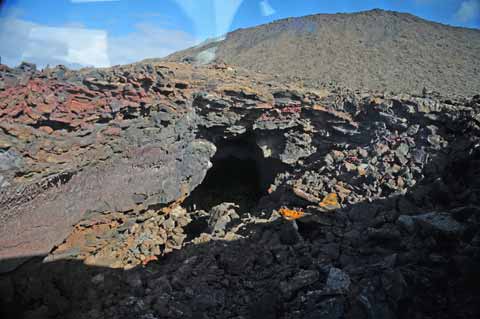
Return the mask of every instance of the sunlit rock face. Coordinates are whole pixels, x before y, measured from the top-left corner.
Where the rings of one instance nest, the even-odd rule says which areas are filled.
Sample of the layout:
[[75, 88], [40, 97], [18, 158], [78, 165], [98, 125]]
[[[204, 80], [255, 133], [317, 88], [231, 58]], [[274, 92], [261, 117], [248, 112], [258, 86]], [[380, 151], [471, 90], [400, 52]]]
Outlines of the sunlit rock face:
[[[294, 83], [279, 83], [276, 78], [221, 64], [205, 66], [171, 63], [141, 63], [105, 69], [73, 71], [60, 67], [39, 71], [29, 64], [14, 69], [0, 66], [0, 263], [2, 272], [12, 271], [31, 256], [42, 256], [42, 265], [31, 260], [0, 281], [3, 304], [12, 305], [18, 295], [24, 308], [40, 315], [47, 309], [58, 316], [72, 315], [83, 308], [85, 316], [119, 317], [143, 314], [152, 317], [196, 317], [200, 312], [219, 317], [251, 317], [255, 311], [290, 318], [323, 316], [364, 318], [381, 316], [387, 318], [441, 314], [435, 302], [449, 293], [439, 286], [445, 282], [470, 300], [453, 299], [452, 314], [475, 317], [478, 287], [467, 283], [478, 279], [472, 270], [478, 266], [479, 238], [479, 129], [480, 97], [464, 98], [425, 94], [421, 96], [383, 94], [342, 89], [310, 88]], [[33, 287], [44, 285], [62, 298], [45, 299]], [[76, 298], [73, 291], [87, 291], [88, 299]], [[62, 292], [47, 282], [61, 282]], [[95, 295], [100, 286], [104, 288], [102, 298]], [[101, 304], [109, 298], [118, 298], [118, 302]], [[115, 269], [136, 269], [122, 274]], [[71, 280], [74, 273], [83, 280]]]

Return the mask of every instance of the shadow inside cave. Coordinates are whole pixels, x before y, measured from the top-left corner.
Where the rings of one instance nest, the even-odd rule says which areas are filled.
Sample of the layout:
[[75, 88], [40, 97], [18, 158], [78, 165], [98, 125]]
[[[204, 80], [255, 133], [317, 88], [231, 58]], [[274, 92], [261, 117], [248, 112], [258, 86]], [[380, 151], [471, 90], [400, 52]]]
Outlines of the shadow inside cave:
[[216, 143], [217, 151], [211, 161], [213, 165], [207, 172], [206, 176], [202, 183], [193, 190], [189, 197], [184, 201], [184, 205], [190, 210], [202, 209], [208, 212], [213, 207], [225, 202], [232, 202], [239, 206], [238, 213], [247, 213], [254, 209], [262, 197], [268, 195], [267, 191], [277, 175], [288, 170], [288, 166], [284, 164], [279, 160], [274, 158], [265, 158], [261, 150], [255, 142], [255, 137], [251, 134], [245, 134], [234, 138], [221, 141]]

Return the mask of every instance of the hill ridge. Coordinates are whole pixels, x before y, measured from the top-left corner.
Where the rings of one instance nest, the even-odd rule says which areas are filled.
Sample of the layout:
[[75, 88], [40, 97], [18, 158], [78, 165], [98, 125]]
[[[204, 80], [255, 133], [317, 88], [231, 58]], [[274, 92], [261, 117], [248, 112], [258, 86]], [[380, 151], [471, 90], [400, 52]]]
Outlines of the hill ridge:
[[425, 88], [438, 91], [445, 95], [453, 94], [470, 96], [480, 93], [480, 30], [452, 26], [426, 20], [408, 13], [373, 9], [373, 10], [351, 13], [320, 14], [282, 19], [254, 27], [238, 29], [227, 34], [224, 40], [214, 42], [177, 52], [168, 56], [163, 60], [199, 64], [204, 64], [222, 62], [256, 71], [277, 75], [283, 78], [296, 78], [302, 80], [306, 85], [318, 87], [333, 84], [355, 89], [366, 89], [397, 92], [420, 93]]

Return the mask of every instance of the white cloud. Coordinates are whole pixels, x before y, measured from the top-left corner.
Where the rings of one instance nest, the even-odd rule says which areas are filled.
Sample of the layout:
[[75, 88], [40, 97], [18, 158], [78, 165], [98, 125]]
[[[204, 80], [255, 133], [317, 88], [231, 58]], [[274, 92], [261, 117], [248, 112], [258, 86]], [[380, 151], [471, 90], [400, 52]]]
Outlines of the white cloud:
[[269, 4], [268, 0], [264, 0], [260, 2], [260, 9], [262, 13], [262, 15], [266, 16], [270, 16], [276, 13], [276, 10]]
[[466, 23], [470, 22], [480, 15], [480, 1], [478, 0], [468, 0], [462, 2], [459, 8], [455, 14], [455, 17], [458, 21]]
[[135, 26], [135, 31], [122, 36], [112, 37], [109, 38], [109, 45], [108, 52], [112, 65], [131, 63], [147, 58], [156, 58], [165, 56], [176, 51], [184, 49], [193, 46], [198, 42], [194, 37], [187, 33], [179, 30], [162, 29], [146, 23], [140, 23]]
[[120, 36], [109, 36], [107, 32], [103, 30], [90, 29], [78, 27], [50, 27], [15, 18], [0, 19], [0, 54], [3, 63], [12, 66], [18, 65], [22, 61], [35, 62], [40, 68], [51, 65], [63, 64], [71, 68], [86, 66], [106, 67], [111, 65], [131, 63], [147, 58], [162, 57], [172, 52], [186, 48], [198, 43], [193, 37], [183, 31], [158, 28], [147, 24], [137, 24], [133, 32]]
[[107, 33], [102, 30], [66, 27], [49, 27], [23, 20], [12, 18], [6, 18], [0, 20], [0, 44], [1, 42], [0, 52], [3, 62], [9, 65], [16, 65], [22, 61], [28, 61], [37, 63], [40, 68], [48, 65], [64, 64], [70, 67], [89, 66], [108, 66], [110, 63], [107, 53]]
[[107, 43], [107, 33], [102, 30], [96, 30], [80, 28], [64, 28], [54, 27], [36, 26], [31, 29], [29, 36], [29, 42], [23, 54], [22, 59], [27, 60], [36, 59], [43, 50], [55, 50], [49, 57], [55, 60], [64, 60], [67, 64], [90, 65], [104, 67], [109, 66], [110, 62], [107, 53], [108, 44]]

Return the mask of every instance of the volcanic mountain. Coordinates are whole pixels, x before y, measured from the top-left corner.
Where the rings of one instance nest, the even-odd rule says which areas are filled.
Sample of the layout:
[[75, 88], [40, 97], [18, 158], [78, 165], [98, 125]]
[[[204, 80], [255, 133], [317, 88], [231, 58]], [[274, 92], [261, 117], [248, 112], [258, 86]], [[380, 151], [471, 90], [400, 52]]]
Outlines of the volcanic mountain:
[[454, 27], [428, 21], [410, 14], [375, 9], [370, 11], [348, 14], [320, 14], [296, 18], [289, 18], [250, 28], [237, 30], [227, 34], [223, 40], [212, 41], [168, 56], [166, 61], [185, 61], [200, 64], [215, 62], [223, 62], [257, 71], [298, 80], [308, 85], [339, 85], [351, 88], [357, 88], [399, 92], [420, 93], [424, 88], [450, 94], [476, 95], [480, 90], [480, 30]]

